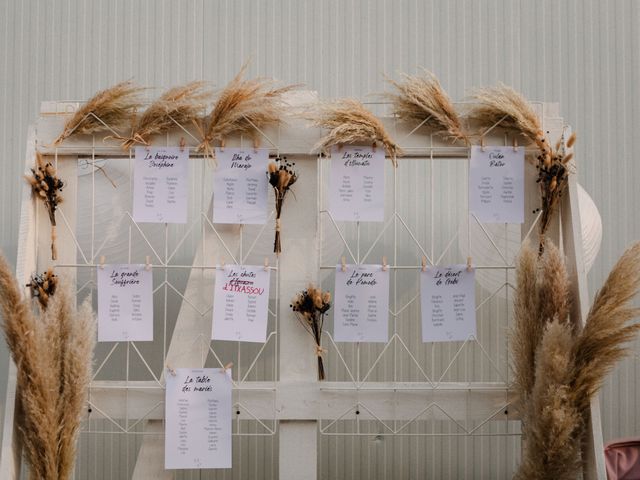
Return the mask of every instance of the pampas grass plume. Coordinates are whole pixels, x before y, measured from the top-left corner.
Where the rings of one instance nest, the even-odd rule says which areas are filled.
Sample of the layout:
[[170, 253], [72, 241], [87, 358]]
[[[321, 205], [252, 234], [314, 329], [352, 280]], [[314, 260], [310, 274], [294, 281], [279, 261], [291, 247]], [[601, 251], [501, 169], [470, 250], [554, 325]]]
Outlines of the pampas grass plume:
[[189, 125], [201, 115], [212, 95], [211, 91], [207, 87], [207, 83], [203, 81], [196, 81], [170, 88], [165, 92], [147, 108], [137, 121], [130, 138], [124, 139], [123, 148], [127, 149], [137, 143], [148, 145], [151, 136], [163, 134], [175, 127]]
[[307, 114], [314, 126], [328, 130], [327, 134], [321, 138], [313, 148], [313, 152], [322, 152], [328, 154], [331, 148], [336, 145], [359, 143], [363, 142], [371, 144], [379, 143], [383, 145], [387, 153], [391, 158], [395, 166], [397, 157], [403, 152], [386, 131], [382, 122], [360, 102], [354, 99], [347, 98], [329, 102], [319, 103], [314, 110]]
[[[75, 299], [70, 286], [63, 278], [59, 279], [57, 292], [50, 297], [46, 310], [42, 310], [34, 303], [22, 298], [21, 291], [5, 259], [0, 255], [0, 306], [4, 319], [3, 328], [8, 346], [17, 368], [17, 397], [21, 414], [18, 419], [26, 460], [29, 467], [31, 480], [66, 480], [71, 478], [75, 461], [77, 438], [91, 378], [91, 369], [95, 339], [95, 324], [89, 300], [77, 311], [75, 305]], [[37, 318], [33, 311], [39, 311]]]
[[424, 70], [422, 75], [413, 75], [403, 74], [401, 82], [388, 79], [389, 83], [395, 87], [396, 92], [384, 94], [393, 102], [394, 114], [405, 120], [411, 120], [428, 125], [437, 133], [453, 140], [467, 140], [467, 136], [464, 131], [458, 114], [448, 95], [441, 86], [436, 76], [431, 72]]
[[472, 98], [477, 103], [472, 106], [469, 113], [470, 117], [480, 122], [482, 126], [490, 127], [498, 123], [503, 127], [514, 130], [519, 132], [537, 145], [541, 151], [548, 152], [550, 148], [543, 131], [539, 118], [527, 100], [520, 93], [503, 84], [493, 87], [486, 87], [475, 90], [472, 94]]
[[90, 134], [111, 129], [117, 130], [128, 126], [135, 112], [142, 105], [139, 96], [143, 88], [137, 86], [131, 81], [124, 81], [97, 93], [89, 100], [65, 123], [64, 130], [54, 142], [54, 146], [61, 144], [65, 139], [75, 134]]

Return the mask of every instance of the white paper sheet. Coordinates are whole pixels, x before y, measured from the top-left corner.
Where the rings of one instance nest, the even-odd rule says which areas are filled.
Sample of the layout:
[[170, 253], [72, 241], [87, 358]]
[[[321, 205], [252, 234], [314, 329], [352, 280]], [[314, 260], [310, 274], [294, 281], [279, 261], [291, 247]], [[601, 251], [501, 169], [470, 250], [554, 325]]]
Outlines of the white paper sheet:
[[148, 147], [135, 147], [133, 203], [133, 218], [136, 222], [159, 223], [186, 223], [188, 205], [187, 200], [189, 176], [189, 150], [178, 147]]
[[166, 385], [165, 404], [165, 469], [195, 469], [232, 468], [232, 384], [229, 369], [225, 373], [222, 369], [214, 368], [196, 369], [178, 368], [171, 372], [165, 372]]
[[467, 265], [455, 265], [440, 267], [429, 267], [420, 275], [421, 285], [422, 342], [463, 341], [476, 334], [475, 294], [475, 270], [467, 271]]
[[213, 223], [249, 224], [265, 224], [267, 219], [268, 181], [267, 177], [268, 157], [268, 149], [250, 149], [228, 148], [223, 149], [217, 148], [215, 153], [218, 165], [214, 174], [213, 207]]
[[98, 342], [119, 341], [153, 341], [153, 285], [152, 272], [145, 269], [145, 265], [133, 264], [115, 264], [97, 267], [98, 315]]
[[343, 146], [339, 150], [337, 146], [332, 148], [331, 155], [331, 167], [329, 209], [334, 219], [338, 221], [363, 221], [382, 222], [384, 218], [384, 207], [385, 187], [384, 183], [385, 153], [383, 148], [376, 148], [361, 146]]
[[264, 266], [253, 266], [225, 265], [224, 269], [217, 269], [216, 276], [213, 310], [212, 335], [212, 340], [226, 340], [264, 343], [266, 339], [268, 316], [269, 288], [270, 284], [270, 270], [265, 270]]
[[502, 147], [486, 146], [484, 153], [480, 146], [472, 146], [471, 153], [469, 175], [469, 205], [470, 213], [476, 216], [481, 223], [524, 223], [524, 147]]
[[346, 271], [342, 272], [342, 266], [337, 264], [336, 269], [333, 310], [334, 314], [334, 340], [344, 342], [388, 342], [389, 271], [384, 271], [382, 265], [346, 265]]

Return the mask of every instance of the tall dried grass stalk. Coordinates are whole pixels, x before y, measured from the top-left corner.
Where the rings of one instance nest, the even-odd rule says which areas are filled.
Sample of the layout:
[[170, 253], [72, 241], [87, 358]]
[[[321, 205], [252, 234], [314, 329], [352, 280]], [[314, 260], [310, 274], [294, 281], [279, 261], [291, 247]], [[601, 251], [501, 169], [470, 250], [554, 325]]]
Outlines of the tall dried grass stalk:
[[[93, 352], [95, 345], [95, 322], [91, 305], [90, 299], [86, 299], [77, 311], [75, 307], [75, 299], [68, 284], [55, 295], [47, 311], [52, 311], [51, 322], [58, 325], [59, 335], [61, 339], [59, 384], [60, 390], [57, 405], [58, 420], [60, 429], [58, 435], [58, 479], [64, 479], [71, 478], [75, 462], [77, 441], [83, 413], [87, 402], [87, 395], [91, 380]], [[59, 315], [55, 315], [55, 307], [59, 308]]]
[[513, 388], [520, 404], [525, 404], [534, 385], [535, 357], [538, 343], [544, 330], [544, 326], [538, 318], [537, 255], [527, 242], [521, 247], [516, 274], [516, 281], [517, 287], [514, 297], [514, 324], [510, 342], [512, 351], [514, 379]]
[[129, 138], [125, 138], [122, 145], [125, 150], [136, 144], [149, 145], [149, 141], [152, 136], [165, 133], [179, 125], [184, 126], [190, 125], [201, 116], [212, 96], [212, 92], [207, 87], [207, 83], [203, 81], [194, 81], [181, 86], [171, 88], [165, 92], [146, 109], [138, 119]]
[[321, 103], [309, 114], [309, 118], [315, 126], [330, 131], [314, 146], [313, 151], [328, 154], [331, 148], [336, 145], [359, 143], [380, 144], [385, 148], [395, 167], [397, 164], [396, 157], [402, 154], [400, 147], [391, 138], [378, 118], [372, 113], [360, 102], [354, 99], [347, 98], [330, 102]]
[[463, 128], [457, 112], [451, 100], [440, 84], [436, 76], [425, 69], [422, 75], [413, 75], [403, 74], [402, 81], [387, 80], [395, 87], [397, 92], [384, 94], [393, 102], [394, 114], [402, 119], [414, 121], [426, 125], [442, 136], [454, 141], [461, 140], [468, 141], [468, 137]]
[[243, 78], [249, 63], [247, 63], [220, 93], [213, 109], [202, 124], [197, 123], [203, 140], [198, 148], [213, 158], [212, 144], [217, 141], [222, 147], [229, 136], [242, 134], [247, 135], [252, 139], [255, 147], [259, 145], [260, 131], [268, 125], [280, 123], [286, 112], [286, 105], [283, 99], [284, 94], [294, 89], [295, 85], [278, 87], [274, 80], [265, 78], [255, 78], [247, 81]]
[[640, 309], [629, 304], [640, 288], [640, 241], [625, 251], [611, 271], [602, 287], [596, 295], [583, 331], [575, 343], [572, 352], [575, 373], [572, 383], [572, 390], [577, 404], [582, 411], [588, 408], [590, 398], [598, 391], [605, 377], [618, 361], [628, 353], [626, 346], [635, 336], [640, 328], [640, 324], [630, 324], [629, 322], [640, 315]]
[[575, 479], [580, 468], [580, 435], [582, 431], [583, 418], [580, 412], [572, 401], [569, 383], [571, 376], [571, 349], [573, 341], [571, 326], [556, 319], [546, 326], [538, 349], [535, 370], [535, 382], [530, 400], [526, 405], [522, 416], [524, 449], [522, 461], [515, 478], [523, 480], [570, 480]]
[[0, 306], [4, 319], [3, 328], [10, 351], [17, 368], [17, 398], [21, 413], [19, 427], [21, 432], [26, 460], [29, 466], [31, 479], [62, 480], [70, 478], [75, 460], [77, 437], [91, 377], [91, 367], [95, 337], [93, 316], [90, 304], [87, 300], [77, 312], [74, 298], [69, 285], [61, 281], [56, 293], [51, 297], [45, 310], [22, 298], [21, 291], [4, 258], [0, 256]]
[[512, 337], [512, 359], [515, 378], [514, 389], [518, 397], [518, 407], [521, 412], [524, 448], [523, 459], [515, 478], [522, 479], [571, 479], [577, 477], [581, 464], [581, 451], [589, 415], [590, 400], [597, 393], [606, 375], [627, 352], [627, 343], [632, 340], [640, 328], [640, 324], [630, 324], [631, 320], [640, 314], [640, 310], [629, 305], [640, 288], [640, 242], [627, 250], [616, 264], [595, 299], [584, 328], [572, 323], [569, 317], [569, 304], [570, 286], [563, 260], [555, 246], [547, 241], [541, 255], [537, 255], [530, 246], [524, 244], [518, 260], [517, 290], [514, 308], [515, 325]]
[[125, 81], [99, 92], [89, 100], [65, 123], [64, 130], [54, 142], [56, 146], [61, 144], [65, 139], [75, 134], [89, 134], [110, 129], [118, 130], [128, 127], [132, 117], [137, 109], [142, 105], [138, 95], [144, 89], [129, 81]]

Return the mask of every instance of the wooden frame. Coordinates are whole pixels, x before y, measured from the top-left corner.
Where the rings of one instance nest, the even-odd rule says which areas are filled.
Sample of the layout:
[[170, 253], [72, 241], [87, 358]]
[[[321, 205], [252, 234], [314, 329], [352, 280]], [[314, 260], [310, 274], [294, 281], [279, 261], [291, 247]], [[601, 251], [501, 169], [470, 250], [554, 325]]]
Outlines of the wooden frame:
[[[279, 421], [280, 478], [315, 479], [317, 474], [316, 446], [319, 419], [336, 420], [352, 405], [356, 396], [375, 406], [376, 416], [388, 416], [398, 420], [411, 420], [409, 414], [435, 395], [441, 403], [452, 406], [446, 413], [434, 408], [434, 419], [485, 419], [493, 415], [504, 415], [495, 408], [505, 396], [499, 385], [488, 383], [459, 384], [453, 383], [439, 387], [437, 392], [415, 382], [376, 382], [356, 390], [339, 382], [315, 382], [315, 359], [311, 354], [312, 342], [296, 324], [288, 309], [282, 309], [279, 330], [279, 379], [275, 382], [251, 382], [234, 389], [234, 402], [240, 402], [254, 418]], [[67, 105], [43, 104], [42, 116], [29, 132], [25, 168], [33, 164], [36, 150], [55, 158], [66, 182], [66, 215], [59, 228], [59, 263], [75, 263], [76, 247], [70, 234], [74, 229], [75, 172], [73, 168], [78, 154], [123, 155], [118, 145], [103, 144], [102, 136], [71, 138], [56, 150], [49, 146], [62, 128], [63, 120], [57, 113], [67, 111]], [[286, 306], [294, 294], [317, 276], [319, 267], [317, 257], [309, 259], [308, 250], [319, 250], [317, 238], [317, 218], [307, 212], [315, 210], [318, 184], [312, 180], [305, 185], [307, 194], [297, 197], [297, 207], [287, 214], [289, 218], [283, 226], [284, 252], [278, 265], [279, 277], [278, 301]], [[149, 406], [163, 402], [163, 388], [154, 382], [93, 382], [90, 397], [117, 415], [127, 414], [130, 418], [145, 418], [149, 433], [161, 433], [162, 408], [149, 410]], [[589, 303], [582, 249], [576, 175], [570, 175], [568, 194], [563, 198], [560, 221], [553, 226], [549, 235], [562, 242], [577, 300], [571, 314], [585, 321]], [[29, 187], [23, 189], [17, 273], [19, 281], [26, 284], [32, 271], [45, 269], [50, 263], [46, 217], [30, 196]], [[284, 154], [297, 159], [303, 179], [315, 179], [318, 175], [316, 157], [308, 153], [322, 132], [297, 123], [264, 131], [272, 145], [272, 154]], [[12, 363], [10, 368], [0, 465], [0, 477], [10, 479], [19, 478], [21, 451], [15, 425], [15, 367]], [[467, 147], [453, 148], [430, 137], [433, 145], [425, 148], [425, 131], [416, 132], [390, 118], [382, 118], [393, 137], [400, 139], [408, 157], [424, 157], [437, 150], [439, 156], [457, 158], [467, 155]], [[200, 360], [191, 345], [195, 336], [208, 332], [209, 326], [185, 318], [180, 327], [181, 335], [173, 337], [166, 359], [173, 367], [199, 366]], [[585, 452], [585, 478], [606, 478], [598, 398], [593, 401], [589, 436], [590, 442]], [[147, 435], [143, 443], [133, 478], [172, 478], [162, 469], [163, 443], [158, 435]], [[545, 128], [554, 139], [563, 132], [564, 126], [556, 105], [545, 104], [539, 109]], [[522, 233], [529, 231], [535, 221], [530, 205], [537, 205], [537, 186], [527, 184], [527, 215]], [[166, 144], [178, 144], [187, 130], [167, 135]], [[496, 129], [486, 140], [487, 144], [502, 144], [504, 139]], [[232, 139], [226, 146], [240, 145], [243, 139]], [[373, 418], [368, 411], [362, 411], [362, 419]], [[514, 411], [509, 411], [506, 417], [515, 419]], [[306, 460], [292, 462], [291, 457]]]

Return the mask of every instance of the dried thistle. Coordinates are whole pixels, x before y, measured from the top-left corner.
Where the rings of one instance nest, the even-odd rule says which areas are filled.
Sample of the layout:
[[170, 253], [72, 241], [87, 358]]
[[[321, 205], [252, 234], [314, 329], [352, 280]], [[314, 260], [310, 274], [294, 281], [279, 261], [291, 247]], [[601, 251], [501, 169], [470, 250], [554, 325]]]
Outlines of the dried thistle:
[[30, 288], [32, 298], [37, 298], [43, 310], [47, 308], [50, 297], [55, 294], [58, 282], [58, 277], [53, 273], [53, 269], [49, 268], [48, 270], [40, 274], [32, 274], [30, 281], [26, 286]]
[[547, 241], [542, 256], [536, 255], [529, 245], [524, 246], [519, 259], [512, 353], [515, 377], [514, 388], [519, 398], [519, 408], [522, 414], [524, 451], [523, 460], [515, 477], [520, 479], [575, 478], [580, 466], [580, 454], [591, 398], [596, 394], [609, 371], [628, 351], [625, 344], [634, 338], [640, 328], [640, 324], [630, 324], [631, 320], [640, 314], [640, 310], [629, 305], [640, 288], [640, 242], [627, 250], [614, 267], [601, 290], [597, 294], [583, 329], [571, 323], [567, 298], [570, 290], [565, 266], [557, 248]]
[[63, 200], [61, 193], [64, 183], [56, 175], [56, 171], [53, 165], [49, 162], [45, 161], [44, 157], [38, 152], [36, 152], [36, 163], [35, 167], [31, 169], [31, 175], [25, 175], [25, 178], [30, 185], [35, 196], [43, 201], [47, 210], [51, 226], [51, 245], [52, 259], [56, 261], [57, 255], [56, 240], [57, 236], [56, 229], [56, 218], [55, 213], [58, 206]]
[[63, 131], [53, 144], [57, 146], [74, 134], [90, 134], [111, 129], [121, 129], [127, 126], [134, 113], [141, 105], [139, 94], [144, 89], [129, 81], [125, 81], [99, 92], [83, 105], [66, 123]]
[[313, 151], [327, 154], [332, 146], [362, 142], [373, 144], [381, 143], [395, 166], [397, 157], [402, 154], [400, 147], [393, 141], [378, 118], [365, 108], [362, 103], [354, 99], [348, 98], [319, 104], [315, 110], [309, 114], [309, 118], [315, 126], [330, 131], [314, 146]]
[[462, 127], [460, 119], [451, 100], [440, 84], [436, 76], [431, 72], [424, 70], [423, 75], [413, 75], [403, 74], [403, 80], [399, 82], [389, 79], [388, 81], [396, 88], [397, 92], [384, 95], [392, 101], [395, 115], [405, 120], [412, 120], [428, 126], [433, 129], [436, 133], [453, 140], [463, 140], [468, 141], [467, 136]]
[[472, 95], [476, 103], [470, 108], [469, 117], [478, 121], [480, 125], [488, 128], [498, 125], [504, 128], [517, 131], [527, 138], [531, 142], [535, 143], [543, 154], [550, 154], [550, 148], [537, 115], [527, 100], [520, 94], [510, 87], [500, 83], [497, 87], [487, 87], [475, 90]]
[[130, 149], [135, 143], [149, 145], [150, 137], [165, 133], [179, 125], [183, 126], [190, 124], [201, 115], [212, 95], [211, 91], [206, 88], [206, 82], [200, 81], [194, 81], [181, 86], [171, 88], [165, 92], [147, 108], [137, 121], [129, 138], [124, 138], [123, 149]]
[[37, 308], [37, 317], [29, 300], [23, 299], [17, 283], [4, 259], [0, 255], [0, 306], [4, 319], [3, 328], [8, 346], [17, 367], [17, 401], [22, 413], [18, 420], [31, 479], [57, 480], [70, 478], [73, 468], [79, 427], [86, 402], [86, 397], [91, 376], [91, 367], [95, 337], [93, 316], [89, 301], [85, 302], [79, 313], [75, 310], [75, 302], [69, 285], [62, 283], [56, 294], [50, 299], [47, 310]]
[[290, 305], [296, 317], [304, 328], [313, 338], [315, 342], [315, 352], [318, 362], [318, 380], [323, 381], [325, 377], [322, 355], [325, 351], [321, 345], [324, 316], [331, 306], [331, 296], [329, 291], [324, 292], [320, 289], [310, 284], [307, 289], [297, 294]]
[[248, 134], [252, 139], [256, 147], [259, 143], [259, 133], [257, 129], [261, 129], [270, 124], [276, 124], [280, 122], [285, 112], [285, 104], [282, 96], [296, 86], [277, 87], [275, 82], [271, 79], [259, 78], [245, 80], [243, 76], [249, 64], [245, 64], [240, 71], [220, 93], [214, 107], [205, 120], [206, 126], [196, 123], [201, 133], [202, 139], [199, 149], [212, 156], [212, 143], [217, 142], [223, 147], [226, 140], [230, 135]]
[[267, 174], [268, 180], [274, 190], [275, 198], [276, 216], [274, 249], [274, 253], [279, 256], [281, 252], [281, 221], [280, 219], [284, 200], [287, 193], [298, 178], [297, 174], [293, 168], [296, 162], [288, 163], [285, 156], [282, 160], [278, 159], [274, 162], [269, 162]]

